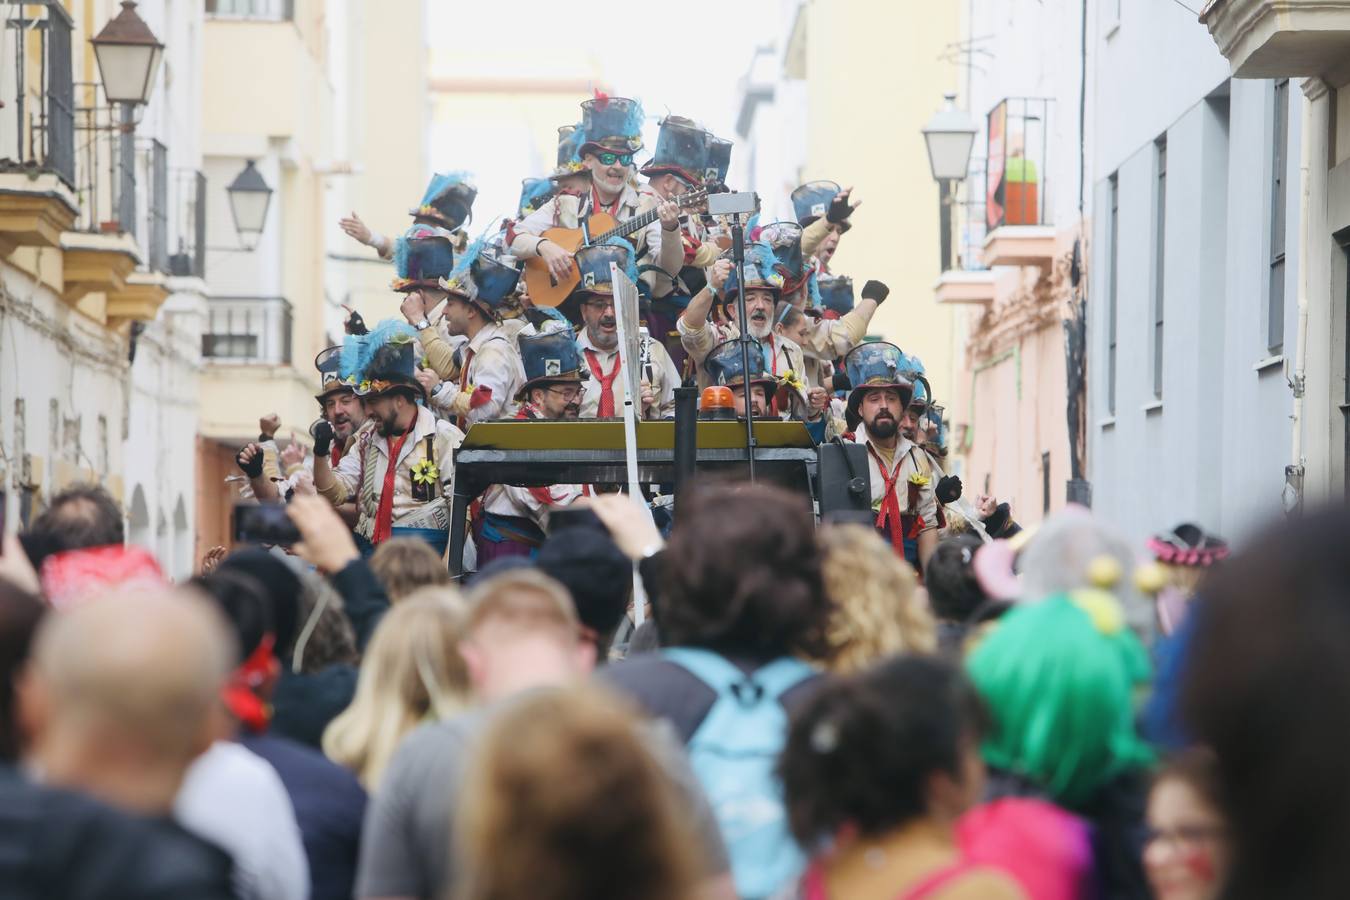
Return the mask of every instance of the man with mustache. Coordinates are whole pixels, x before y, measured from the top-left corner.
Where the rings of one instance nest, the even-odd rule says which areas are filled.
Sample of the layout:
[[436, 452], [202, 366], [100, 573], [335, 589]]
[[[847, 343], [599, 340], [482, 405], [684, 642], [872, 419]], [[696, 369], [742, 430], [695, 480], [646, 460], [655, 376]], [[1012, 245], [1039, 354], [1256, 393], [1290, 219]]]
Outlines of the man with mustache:
[[[743, 418], [746, 414], [746, 380], [743, 369], [740, 340], [733, 340], [720, 345], [712, 350], [705, 359], [705, 367], [711, 384], [729, 387], [733, 396], [736, 415]], [[762, 350], [757, 343], [750, 351], [749, 403], [751, 417], [758, 418], [768, 416], [769, 402], [775, 392], [777, 386], [774, 380], [764, 371]]]
[[[316, 355], [315, 364], [321, 376], [321, 392], [315, 396], [320, 405], [321, 419], [311, 427], [315, 456], [328, 455], [330, 466], [337, 467], [342, 459], [351, 454], [356, 461], [363, 459], [365, 447], [375, 436], [374, 424], [368, 421], [364, 400], [356, 393], [355, 386], [339, 377], [341, 346], [333, 346]], [[358, 515], [355, 502], [334, 503], [339, 513], [350, 527], [355, 527]], [[323, 496], [331, 502], [335, 500], [336, 492], [330, 488]]]
[[[558, 226], [574, 228], [592, 214], [605, 212], [621, 223], [647, 209], [632, 180], [633, 154], [642, 147], [641, 132], [643, 113], [641, 103], [627, 98], [598, 96], [582, 103], [583, 120], [571, 137], [576, 150], [570, 166], [590, 173], [590, 188], [579, 198], [563, 192], [520, 221], [507, 227], [507, 243], [512, 254], [520, 258], [543, 257], [555, 279], [563, 280], [573, 268], [573, 255], [560, 246], [542, 236], [547, 229]], [[648, 201], [659, 206], [662, 232], [660, 257], [676, 266], [683, 253], [678, 206], [662, 199]]]
[[[745, 264], [746, 290], [745, 307], [749, 322], [748, 333], [763, 346], [765, 368], [773, 378], [800, 384], [793, 410], [779, 410], [770, 397], [770, 411], [802, 413], [805, 419], [805, 363], [801, 348], [789, 338], [774, 333], [776, 303], [783, 279], [776, 269], [776, 260], [770, 247], [763, 242], [747, 246]], [[700, 387], [710, 384], [704, 361], [714, 347], [740, 336], [736, 295], [738, 290], [735, 271], [730, 260], [725, 258], [715, 263], [710, 274], [709, 285], [692, 300], [677, 322], [683, 345], [700, 369]], [[708, 316], [719, 294], [724, 320], [719, 323], [710, 322]]]
[[342, 377], [358, 385], [374, 432], [360, 460], [345, 457], [334, 470], [327, 455], [316, 455], [314, 478], [317, 489], [337, 507], [353, 499], [359, 512], [355, 533], [377, 545], [394, 536], [419, 537], [443, 553], [448, 540], [449, 510], [445, 497], [452, 482], [454, 449], [460, 445], [464, 434], [449, 422], [439, 419], [423, 404], [427, 394], [415, 374], [415, 332], [404, 323], [388, 319], [367, 335], [347, 337], [352, 352], [346, 353]]
[[938, 523], [933, 478], [924, 475], [919, 455], [923, 452], [900, 432], [900, 422], [913, 397], [914, 385], [904, 375], [908, 359], [896, 345], [882, 342], [865, 343], [849, 353], [844, 362], [852, 388], [847, 403], [847, 421], [854, 430], [853, 440], [867, 448], [873, 508], [878, 532], [891, 543], [893, 550], [921, 571], [936, 546]]
[[[580, 409], [582, 418], [608, 418], [621, 415], [626, 396], [624, 382], [620, 375], [620, 354], [610, 263], [628, 272], [633, 251], [623, 244], [583, 247], [575, 256], [583, 279], [560, 310], [581, 327], [575, 341], [583, 363], [595, 384], [587, 393]], [[641, 392], [637, 418], [656, 419], [674, 416], [674, 389], [680, 382], [678, 369], [660, 341], [644, 338], [639, 342], [645, 358], [634, 362], [642, 367], [639, 377]]]
[[[546, 536], [549, 511], [569, 504], [583, 492], [580, 486], [563, 484], [540, 487], [521, 487], [497, 484], [489, 487], [471, 509], [473, 529], [479, 570], [494, 559], [506, 556], [534, 556]], [[520, 407], [514, 418], [533, 420], [576, 420], [579, 416], [585, 391], [581, 358], [571, 332], [562, 326], [542, 334], [521, 334], [517, 340], [527, 379], [517, 395]]]

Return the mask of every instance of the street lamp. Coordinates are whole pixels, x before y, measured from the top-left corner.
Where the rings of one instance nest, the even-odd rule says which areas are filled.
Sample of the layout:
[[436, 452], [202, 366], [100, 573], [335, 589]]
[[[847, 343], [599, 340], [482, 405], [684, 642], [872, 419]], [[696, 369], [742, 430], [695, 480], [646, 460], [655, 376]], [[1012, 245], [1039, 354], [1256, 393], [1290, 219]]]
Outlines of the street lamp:
[[121, 12], [107, 23], [97, 36], [91, 39], [103, 83], [105, 96], [109, 102], [139, 105], [147, 103], [154, 86], [163, 55], [164, 46], [135, 11], [136, 3], [131, 0], [123, 0]]
[[941, 265], [944, 272], [952, 268], [952, 239], [951, 207], [954, 201], [955, 184], [966, 179], [973, 144], [978, 128], [969, 115], [955, 106], [955, 93], [946, 93], [944, 107], [937, 112], [922, 130], [927, 147], [932, 176], [938, 182], [940, 190]]
[[248, 160], [245, 166], [227, 188], [231, 211], [241, 243], [246, 249], [251, 250], [255, 247], [264, 228], [272, 191], [256, 168], [254, 160]]

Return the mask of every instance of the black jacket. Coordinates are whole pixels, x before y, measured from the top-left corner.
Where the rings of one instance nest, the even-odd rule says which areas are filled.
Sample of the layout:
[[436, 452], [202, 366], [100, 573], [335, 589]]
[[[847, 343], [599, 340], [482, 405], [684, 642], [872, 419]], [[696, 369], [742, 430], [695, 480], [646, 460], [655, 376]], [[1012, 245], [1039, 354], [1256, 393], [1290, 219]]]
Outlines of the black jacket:
[[28, 781], [12, 767], [0, 765], [0, 899], [11, 900], [228, 900], [233, 897], [231, 882], [232, 860], [223, 850], [192, 835], [169, 820], [148, 819], [123, 813], [79, 794], [43, 787]]

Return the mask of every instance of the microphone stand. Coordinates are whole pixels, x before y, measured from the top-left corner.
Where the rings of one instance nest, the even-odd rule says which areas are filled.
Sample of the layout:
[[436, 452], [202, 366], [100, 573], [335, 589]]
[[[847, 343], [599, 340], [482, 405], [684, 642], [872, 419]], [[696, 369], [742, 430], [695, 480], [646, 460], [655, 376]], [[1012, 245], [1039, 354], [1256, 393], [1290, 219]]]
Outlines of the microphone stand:
[[754, 432], [751, 387], [749, 376], [750, 345], [754, 338], [750, 337], [746, 306], [745, 251], [745, 237], [741, 214], [734, 214], [732, 220], [733, 260], [736, 270], [738, 285], [736, 303], [742, 366], [742, 381], [746, 429], [746, 442], [749, 480], [753, 483], [755, 479], [755, 451], [757, 446]]

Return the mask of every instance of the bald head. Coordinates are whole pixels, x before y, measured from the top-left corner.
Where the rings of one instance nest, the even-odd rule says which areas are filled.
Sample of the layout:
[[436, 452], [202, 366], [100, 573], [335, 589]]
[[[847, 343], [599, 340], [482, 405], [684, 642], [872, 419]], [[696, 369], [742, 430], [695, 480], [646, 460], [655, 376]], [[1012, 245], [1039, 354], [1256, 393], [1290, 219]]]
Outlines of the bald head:
[[219, 692], [234, 659], [231, 637], [218, 612], [194, 592], [168, 589], [109, 597], [48, 618], [37, 637], [25, 706], [38, 762], [51, 782], [90, 791], [120, 805], [151, 811], [171, 800], [188, 764], [210, 743], [219, 709]]

